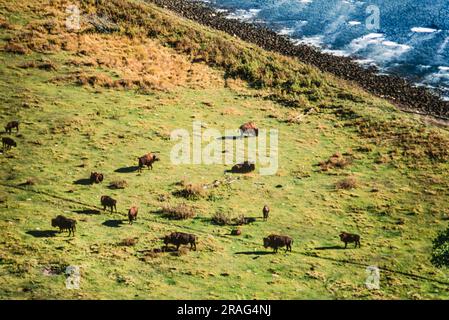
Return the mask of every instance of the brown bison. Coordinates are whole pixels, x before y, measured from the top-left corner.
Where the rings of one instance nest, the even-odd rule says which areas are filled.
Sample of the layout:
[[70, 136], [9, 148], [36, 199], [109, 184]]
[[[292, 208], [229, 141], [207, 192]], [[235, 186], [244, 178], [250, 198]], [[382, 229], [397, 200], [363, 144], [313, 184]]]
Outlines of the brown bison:
[[173, 244], [175, 245], [177, 250], [179, 250], [180, 245], [186, 245], [190, 244], [190, 248], [192, 251], [192, 249], [196, 251], [196, 243], [197, 237], [195, 236], [196, 235], [179, 232], [174, 232], [169, 235], [165, 236], [163, 239], [165, 245], [166, 251], [168, 248], [168, 244]]
[[110, 207], [111, 211], [112, 214], [114, 208], [117, 213], [116, 203], [118, 202], [116, 200], [108, 196], [104, 195], [102, 196], [101, 197], [101, 204], [103, 207], [105, 211], [107, 207]]
[[282, 247], [286, 246], [286, 252], [288, 251], [292, 251], [291, 247], [293, 243], [293, 239], [287, 236], [277, 235], [272, 234], [265, 238], [263, 238], [264, 246], [266, 248], [270, 247], [274, 249], [274, 252], [277, 253], [279, 247]]
[[90, 181], [93, 185], [93, 183], [98, 183], [102, 182], [104, 178], [103, 174], [96, 172], [91, 172], [90, 177]]
[[147, 166], [149, 170], [150, 168], [153, 169], [152, 165], [155, 161], [159, 161], [160, 160], [158, 156], [152, 153], [149, 153], [139, 158], [138, 159], [138, 163], [139, 171], [141, 171], [144, 166]]
[[75, 233], [74, 235], [76, 228], [76, 220], [67, 218], [61, 215], [58, 215], [57, 217], [51, 220], [51, 223], [52, 227], [59, 227], [60, 231], [61, 232], [65, 230], [68, 230], [69, 232], [68, 236], [73, 235], [74, 237]]
[[234, 229], [231, 231], [231, 235], [233, 235], [238, 236], [242, 234], [241, 229]]
[[355, 234], [350, 234], [345, 232], [341, 232], [341, 233], [339, 236], [341, 241], [345, 243], [345, 248], [347, 248], [347, 244], [350, 243], [355, 243], [355, 248], [357, 248], [357, 245], [360, 249], [360, 236]]
[[2, 140], [2, 146], [4, 151], [11, 149], [13, 147], [17, 147], [17, 146], [16, 142], [12, 139], [8, 137], [3, 137]]
[[251, 172], [255, 170], [255, 164], [248, 161], [246, 161], [243, 163], [234, 165], [231, 170], [227, 170], [224, 172], [237, 173], [247, 173]]
[[128, 212], [128, 216], [129, 224], [132, 224], [134, 220], [135, 221], [136, 221], [138, 212], [138, 208], [135, 206], [134, 206], [130, 208]]
[[18, 133], [19, 129], [19, 122], [17, 121], [10, 121], [12, 122], [8, 122], [5, 127], [5, 131], [8, 133], [11, 133], [13, 128], [15, 128], [17, 131]]
[[266, 204], [263, 208], [263, 220], [266, 221], [267, 221], [267, 220], [269, 216], [270, 209]]
[[239, 129], [242, 137], [245, 133], [246, 134], [250, 136], [258, 136], [258, 129], [255, 123], [253, 122], [247, 122], [239, 127]]

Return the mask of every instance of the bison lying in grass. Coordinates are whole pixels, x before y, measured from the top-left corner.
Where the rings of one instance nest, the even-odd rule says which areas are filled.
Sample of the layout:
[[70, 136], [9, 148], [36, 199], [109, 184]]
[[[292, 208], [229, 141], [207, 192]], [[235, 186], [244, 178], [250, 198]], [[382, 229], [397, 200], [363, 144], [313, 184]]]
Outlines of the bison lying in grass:
[[59, 227], [60, 231], [61, 232], [65, 230], [69, 230], [69, 235], [67, 236], [73, 235], [74, 237], [75, 233], [74, 235], [76, 228], [76, 220], [67, 218], [61, 215], [58, 215], [57, 217], [51, 220], [52, 227]]
[[276, 235], [273, 234], [263, 239], [265, 249], [269, 247], [273, 248], [275, 253], [277, 253], [279, 247], [286, 247], [286, 252], [288, 251], [292, 251], [291, 247], [293, 243], [293, 239], [288, 236]]
[[196, 243], [197, 237], [195, 236], [196, 235], [179, 232], [174, 232], [162, 238], [164, 242], [166, 250], [168, 249], [168, 244], [172, 244], [176, 246], [176, 250], [179, 250], [180, 245], [186, 245], [190, 244], [190, 249], [196, 251]]

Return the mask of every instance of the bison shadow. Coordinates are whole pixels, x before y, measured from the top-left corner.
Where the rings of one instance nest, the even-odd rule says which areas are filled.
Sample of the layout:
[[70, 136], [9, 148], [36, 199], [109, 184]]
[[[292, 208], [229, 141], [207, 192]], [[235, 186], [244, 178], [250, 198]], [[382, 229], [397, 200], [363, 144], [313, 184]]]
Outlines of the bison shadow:
[[313, 248], [316, 250], [331, 250], [340, 249], [344, 249], [344, 246], [341, 246], [336, 245], [332, 246], [319, 247]]
[[[164, 246], [160, 249], [162, 250], [161, 252], [173, 254], [176, 254], [180, 251], [178, 250], [177, 250], [176, 246], [170, 246], [166, 247]], [[182, 248], [180, 245], [180, 249]]]
[[115, 172], [120, 173], [130, 173], [135, 172], [139, 170], [139, 167], [137, 166], [132, 166], [128, 167], [124, 167], [116, 169]]
[[27, 231], [26, 233], [34, 237], [41, 238], [50, 237], [54, 237], [59, 232], [55, 230], [29, 230], [31, 231]]
[[96, 214], [100, 214], [100, 210], [92, 209], [83, 209], [79, 210], [74, 210], [72, 211], [78, 214], [85, 214], [89, 215]]
[[237, 252], [234, 254], [243, 255], [270, 255], [275, 254], [274, 251], [244, 251], [242, 252]]
[[257, 137], [254, 135], [248, 135], [244, 134], [246, 135], [242, 135], [226, 136], [222, 136], [216, 139], [219, 140], [229, 140], [246, 139], [252, 137]]
[[203, 222], [208, 222], [214, 225], [223, 226], [227, 225], [228, 226], [235, 227], [239, 226], [248, 225], [256, 222], [257, 220], [258, 219], [262, 219], [258, 217], [245, 217], [244, 216], [243, 221], [235, 221], [235, 220], [228, 223], [219, 223], [215, 221], [211, 218], [205, 218], [197, 217], [193, 219], [195, 220], [199, 220]]
[[119, 227], [123, 224], [123, 220], [108, 220], [102, 223], [102, 225], [109, 227], [115, 227], [115, 228]]
[[77, 185], [91, 185], [92, 183], [90, 179], [79, 179], [73, 182], [73, 183]]
[[225, 170], [224, 172], [226, 173], [245, 174], [253, 172], [256, 168], [254, 164], [247, 166], [248, 165], [239, 164], [237, 164], [242, 166], [240, 167], [236, 167], [237, 165], [234, 166], [230, 169]]

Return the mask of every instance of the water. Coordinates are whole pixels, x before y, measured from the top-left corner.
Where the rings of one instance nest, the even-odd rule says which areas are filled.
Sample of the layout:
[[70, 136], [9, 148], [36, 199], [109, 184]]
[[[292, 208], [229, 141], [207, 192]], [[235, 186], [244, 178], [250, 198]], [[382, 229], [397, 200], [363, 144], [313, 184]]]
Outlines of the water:
[[204, 0], [221, 11], [226, 10], [228, 17], [248, 22], [260, 22], [277, 32], [288, 36], [296, 42], [306, 43], [319, 47], [324, 51], [338, 55], [353, 56], [363, 65], [377, 65], [382, 72], [396, 74], [406, 77], [419, 85], [424, 85], [442, 90], [446, 98], [449, 99], [449, 0], [372, 0], [366, 1], [342, 0]]

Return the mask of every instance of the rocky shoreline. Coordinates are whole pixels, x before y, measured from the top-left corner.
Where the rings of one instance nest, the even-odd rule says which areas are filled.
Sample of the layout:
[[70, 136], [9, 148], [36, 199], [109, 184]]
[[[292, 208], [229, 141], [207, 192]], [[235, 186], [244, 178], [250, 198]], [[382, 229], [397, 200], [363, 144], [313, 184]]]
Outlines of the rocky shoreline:
[[209, 27], [226, 32], [248, 42], [255, 44], [267, 50], [298, 58], [303, 62], [309, 64], [343, 79], [356, 82], [361, 87], [375, 95], [389, 100], [396, 104], [403, 110], [449, 120], [449, 101], [442, 100], [440, 96], [425, 87], [416, 87], [409, 81], [401, 77], [393, 75], [379, 75], [376, 68], [365, 69], [349, 57], [342, 57], [320, 52], [319, 50], [307, 45], [296, 45], [290, 39], [260, 25], [247, 23], [231, 19], [227, 19], [225, 13], [220, 13], [203, 3], [186, 0], [145, 0], [170, 10], [184, 17], [198, 22]]

